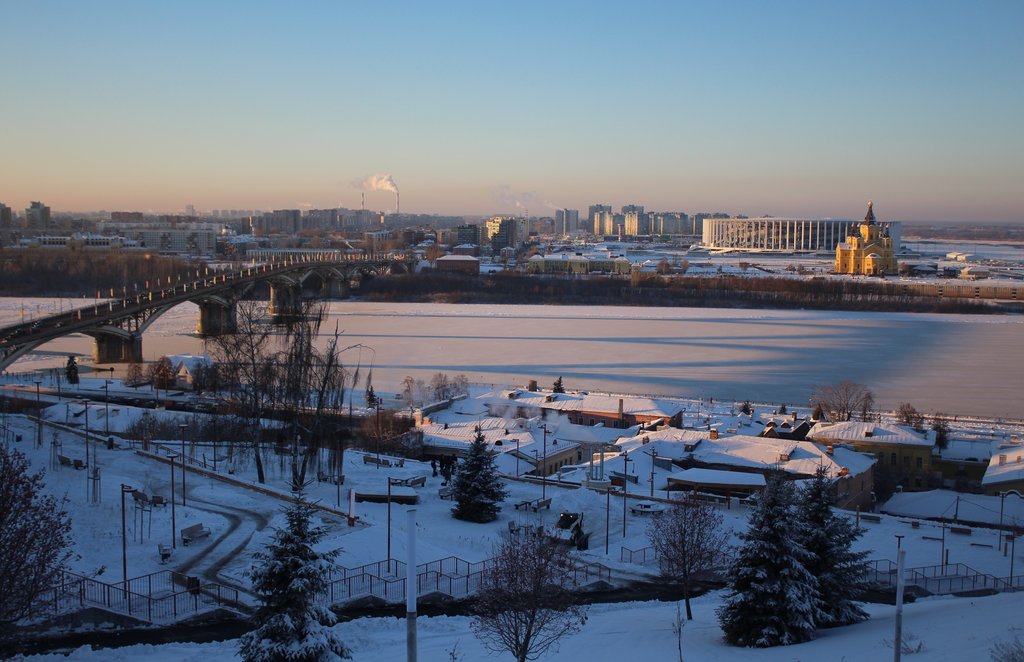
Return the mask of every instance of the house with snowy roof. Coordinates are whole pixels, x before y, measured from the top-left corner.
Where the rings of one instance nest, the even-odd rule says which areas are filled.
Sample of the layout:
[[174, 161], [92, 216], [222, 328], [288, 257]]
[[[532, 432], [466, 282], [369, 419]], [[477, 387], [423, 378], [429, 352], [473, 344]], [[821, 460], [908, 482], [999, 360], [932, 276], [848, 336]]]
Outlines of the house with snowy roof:
[[637, 426], [665, 425], [680, 427], [684, 405], [670, 401], [639, 397], [591, 394], [585, 393], [555, 393], [547, 391], [533, 391], [522, 389], [514, 389], [493, 394], [487, 400], [488, 411], [495, 416], [533, 417], [552, 412], [566, 415], [571, 424], [589, 426], [601, 425], [610, 428], [625, 429]]
[[582, 461], [583, 455], [580, 445], [562, 435], [560, 426], [549, 421], [543, 423], [538, 419], [510, 419], [491, 417], [477, 417], [459, 416], [454, 413], [424, 421], [419, 429], [422, 433], [424, 456], [428, 458], [464, 456], [479, 431], [494, 452], [500, 471], [510, 475], [531, 475], [547, 476], [557, 472], [562, 468]]
[[884, 472], [886, 476], [898, 482], [907, 490], [920, 490], [928, 488], [928, 482], [940, 480], [933, 473], [932, 464], [933, 440], [909, 427], [897, 425], [869, 422], [846, 421], [835, 423], [818, 422], [808, 434], [807, 439], [823, 445], [848, 444], [858, 451], [875, 455], [878, 460], [878, 472]]
[[1002, 446], [991, 458], [987, 469], [981, 482], [986, 494], [996, 496], [1006, 492], [1015, 492], [1019, 495], [1024, 496], [1024, 446], [1018, 443]]
[[179, 354], [168, 356], [173, 372], [176, 387], [180, 389], [192, 389], [200, 373], [212, 369], [213, 361], [209, 356], [203, 355]]

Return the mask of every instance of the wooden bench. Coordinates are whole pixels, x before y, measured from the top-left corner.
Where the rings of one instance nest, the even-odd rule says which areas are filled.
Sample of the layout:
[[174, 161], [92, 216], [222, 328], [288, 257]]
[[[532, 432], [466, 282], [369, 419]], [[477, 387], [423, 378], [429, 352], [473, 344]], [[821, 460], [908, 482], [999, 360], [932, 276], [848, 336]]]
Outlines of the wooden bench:
[[72, 461], [69, 457], [62, 455], [58, 455], [58, 460], [60, 465], [67, 467], [72, 467]]
[[153, 495], [151, 498], [151, 505], [156, 506], [166, 507], [168, 502], [163, 496], [157, 495]]
[[172, 555], [173, 549], [170, 547], [166, 546], [162, 544], [158, 544], [158, 551], [160, 559], [160, 563], [165, 563], [169, 561]]
[[385, 459], [379, 459], [373, 456], [368, 455], [364, 455], [363, 460], [364, 464], [371, 464], [381, 466], [389, 467], [392, 465]]
[[81, 460], [77, 458], [73, 460], [73, 465], [74, 469], [79, 470], [85, 469], [88, 466]]
[[522, 508], [529, 508], [534, 501], [528, 499], [514, 504], [514, 509], [518, 510]]
[[530, 506], [533, 512], [537, 512], [542, 508], [546, 508], [550, 510], [552, 498], [546, 498], [544, 499], [538, 499], [532, 502], [531, 506]]
[[969, 536], [972, 535], [972, 529], [965, 527], [949, 527], [949, 531], [954, 534], [963, 535]]
[[449, 500], [454, 499], [455, 492], [454, 487], [450, 486], [444, 486], [439, 489], [438, 494], [439, 498], [443, 500]]
[[878, 515], [868, 514], [861, 514], [860, 519], [864, 521], [876, 523], [880, 523], [882, 518]]
[[184, 546], [186, 546], [195, 540], [211, 535], [211, 530], [200, 523], [185, 528], [181, 530], [181, 538]]
[[426, 482], [426, 476], [420, 476], [419, 477], [411, 478], [405, 480], [404, 483], [406, 486], [413, 487], [424, 487]]

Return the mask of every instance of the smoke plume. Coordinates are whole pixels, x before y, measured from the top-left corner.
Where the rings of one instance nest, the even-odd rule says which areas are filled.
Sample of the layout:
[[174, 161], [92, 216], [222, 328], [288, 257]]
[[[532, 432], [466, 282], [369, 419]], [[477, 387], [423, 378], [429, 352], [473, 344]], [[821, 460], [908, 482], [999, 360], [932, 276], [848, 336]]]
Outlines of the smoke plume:
[[390, 174], [383, 173], [369, 175], [364, 179], [353, 182], [353, 187], [366, 191], [388, 191], [398, 194], [399, 190], [394, 180]]

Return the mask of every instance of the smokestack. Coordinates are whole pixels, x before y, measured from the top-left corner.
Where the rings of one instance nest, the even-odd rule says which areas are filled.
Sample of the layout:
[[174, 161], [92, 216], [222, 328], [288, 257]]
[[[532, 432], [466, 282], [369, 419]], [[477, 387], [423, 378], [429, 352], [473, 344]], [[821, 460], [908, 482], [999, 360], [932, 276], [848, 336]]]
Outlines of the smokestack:
[[396, 214], [400, 214], [400, 194], [398, 190], [395, 191], [396, 195]]
[[365, 210], [365, 192], [364, 192], [362, 193], [361, 194], [361, 209]]

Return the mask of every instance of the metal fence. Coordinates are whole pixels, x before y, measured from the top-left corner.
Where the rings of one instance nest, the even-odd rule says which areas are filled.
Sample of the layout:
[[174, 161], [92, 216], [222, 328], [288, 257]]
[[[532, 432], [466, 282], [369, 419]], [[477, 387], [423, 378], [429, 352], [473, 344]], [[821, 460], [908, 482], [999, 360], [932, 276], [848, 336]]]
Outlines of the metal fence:
[[[935, 595], [949, 594], [982, 590], [1009, 592], [1024, 590], [1024, 578], [1018, 576], [1001, 578], [987, 573], [983, 573], [961, 563], [953, 563], [917, 567], [904, 569], [904, 583], [908, 586], [915, 586]], [[883, 559], [869, 562], [868, 583], [889, 587], [895, 587], [897, 583], [898, 568], [892, 561]]]
[[630, 563], [643, 565], [657, 563], [657, 556], [654, 546], [649, 546], [636, 550], [632, 550], [623, 546], [620, 551], [620, 562]]
[[43, 598], [42, 611], [54, 614], [71, 612], [90, 607], [97, 607], [153, 623], [172, 621], [215, 608], [224, 607], [234, 609], [242, 608], [237, 590], [214, 583], [167, 570], [131, 579], [126, 582], [108, 583], [66, 571], [59, 573], [56, 581]]

